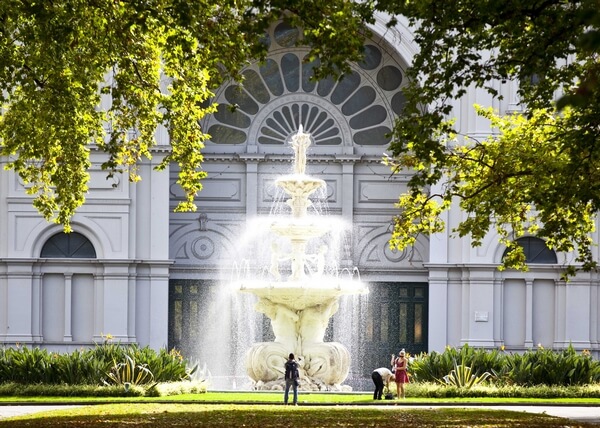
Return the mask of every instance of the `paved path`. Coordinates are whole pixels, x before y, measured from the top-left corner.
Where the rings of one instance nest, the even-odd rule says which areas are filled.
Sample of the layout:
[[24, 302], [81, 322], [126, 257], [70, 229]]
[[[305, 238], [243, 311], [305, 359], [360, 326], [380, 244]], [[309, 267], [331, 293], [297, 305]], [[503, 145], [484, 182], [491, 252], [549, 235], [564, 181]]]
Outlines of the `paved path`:
[[[484, 407], [488, 409], [535, 413], [544, 414], [557, 417], [565, 418], [581, 422], [591, 423], [600, 425], [600, 407], [594, 406], [554, 406], [532, 405], [528, 406], [520, 405], [477, 406], [471, 406], [467, 405], [463, 406], [459, 405], [455, 405], [454, 408], [480, 408]], [[451, 407], [449, 406], [430, 406], [430, 408], [439, 407]]]
[[[485, 408], [511, 411], [537, 413], [546, 414], [552, 416], [566, 418], [577, 421], [591, 423], [600, 425], [600, 407], [594, 406], [548, 406], [530, 405], [532, 406], [516, 405], [486, 406], [455, 405], [451, 406], [418, 406], [424, 408], [438, 408], [442, 407], [465, 408]], [[36, 413], [78, 407], [82, 407], [79, 405], [0, 405], [0, 419]], [[408, 408], [413, 408], [418, 407], [411, 405], [404, 406], [381, 406], [389, 409]]]
[[49, 411], [56, 410], [66, 409], [76, 407], [80, 407], [82, 406], [66, 405], [0, 405], [0, 419], [30, 414]]

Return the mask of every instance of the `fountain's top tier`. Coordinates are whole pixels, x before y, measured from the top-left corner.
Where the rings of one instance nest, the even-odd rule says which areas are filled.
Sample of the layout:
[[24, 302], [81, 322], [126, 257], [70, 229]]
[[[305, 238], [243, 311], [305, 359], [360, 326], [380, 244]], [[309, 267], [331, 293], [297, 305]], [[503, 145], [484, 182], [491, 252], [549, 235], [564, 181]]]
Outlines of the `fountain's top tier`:
[[290, 143], [294, 150], [294, 173], [277, 179], [275, 184], [283, 189], [291, 198], [288, 203], [292, 209], [293, 217], [304, 217], [306, 214], [306, 209], [309, 205], [308, 198], [314, 191], [325, 186], [325, 182], [323, 180], [305, 175], [306, 165], [306, 152], [311, 143], [311, 139], [310, 134], [304, 132], [301, 124], [298, 132], [292, 136]]
[[294, 197], [301, 197], [305, 196], [307, 197], [317, 189], [325, 186], [324, 180], [304, 175], [293, 174], [293, 175], [284, 176], [277, 179], [275, 183], [278, 186], [282, 188], [290, 195]]
[[311, 143], [311, 139], [310, 134], [303, 132], [303, 126], [300, 124], [299, 128], [297, 133], [292, 136], [290, 144], [294, 150], [294, 173], [302, 175], [305, 174], [306, 164], [306, 154], [307, 150]]
[[286, 202], [292, 208], [292, 214], [294, 218], [301, 218], [306, 216], [308, 207], [311, 203], [309, 200], [309, 196], [316, 190], [322, 187], [325, 187], [325, 183], [323, 180], [303, 175], [293, 174], [295, 175], [285, 176], [276, 180], [275, 184], [283, 189], [291, 198]]

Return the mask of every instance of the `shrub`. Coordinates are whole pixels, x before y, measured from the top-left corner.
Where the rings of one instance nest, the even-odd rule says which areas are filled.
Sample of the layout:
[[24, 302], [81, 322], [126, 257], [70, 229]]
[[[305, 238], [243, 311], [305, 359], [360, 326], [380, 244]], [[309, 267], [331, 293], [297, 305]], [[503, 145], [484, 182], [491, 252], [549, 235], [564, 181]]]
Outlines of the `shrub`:
[[154, 388], [158, 394], [158, 396], [167, 396], [185, 394], [190, 394], [207, 393], [207, 383], [203, 381], [204, 382], [190, 381], [182, 381], [180, 382], [169, 382], [156, 384]]
[[132, 386], [126, 391], [123, 386], [113, 385], [98, 386], [88, 385], [60, 385], [38, 384], [24, 385], [20, 383], [9, 382], [0, 384], [0, 396], [11, 397], [111, 397], [136, 397], [149, 396], [158, 397], [185, 394], [191, 394], [206, 393], [207, 389], [206, 383], [202, 382], [183, 381], [181, 382], [173, 382], [154, 384], [149, 387]]
[[185, 362], [183, 357], [179, 351], [175, 349], [168, 351], [163, 347], [155, 357], [150, 359], [147, 362], [149, 369], [153, 372], [156, 382], [168, 382], [186, 380], [190, 380], [195, 372], [199, 369], [197, 363], [190, 368]]
[[8, 349], [3, 349], [2, 356], [0, 359], [0, 368], [1, 380], [5, 382], [9, 381], [31, 383], [52, 383], [56, 377], [55, 366], [52, 362], [54, 356], [47, 351], [37, 348], [31, 349], [24, 347], [17, 349], [10, 348]]
[[412, 360], [409, 369], [411, 375], [413, 380], [423, 382], [434, 382], [443, 378], [455, 369], [455, 365], [464, 365], [472, 368], [473, 373], [481, 373], [485, 372], [494, 373], [502, 369], [504, 356], [497, 350], [490, 351], [479, 348], [474, 348], [466, 345], [459, 349], [451, 347], [447, 347], [443, 353], [432, 352], [429, 354], [420, 354]]
[[474, 397], [505, 398], [538, 398], [542, 399], [559, 398], [600, 398], [600, 385], [568, 386], [556, 386], [540, 385], [531, 387], [515, 385], [487, 385], [483, 384], [475, 385], [470, 388], [460, 388], [450, 385], [446, 385], [439, 383], [423, 382], [425, 383], [412, 383], [407, 386], [407, 397], [440, 398], [470, 398]]
[[487, 372], [493, 375], [495, 382], [500, 384], [532, 386], [537, 385], [562, 386], [592, 384], [600, 381], [600, 363], [592, 358], [589, 352], [584, 351], [579, 353], [571, 346], [561, 351], [546, 349], [540, 346], [534, 350], [529, 350], [521, 354], [517, 353], [508, 353], [501, 350], [492, 350], [476, 349], [466, 345], [460, 349], [449, 347], [442, 353], [421, 354], [414, 358], [409, 366], [411, 380], [418, 382], [434, 382], [445, 377], [455, 369], [454, 365], [470, 367], [474, 374]]
[[108, 375], [116, 365], [134, 360], [138, 375], [140, 371], [136, 366], [145, 367], [152, 373], [155, 382], [171, 382], [191, 379], [191, 375], [197, 370], [196, 366], [189, 368], [186, 360], [175, 350], [168, 351], [163, 348], [158, 352], [148, 347], [141, 348], [137, 345], [124, 345], [112, 343], [108, 340], [90, 349], [85, 349], [63, 354], [49, 352], [43, 349], [22, 347], [14, 348], [0, 348], [0, 383], [13, 382], [23, 384], [65, 384], [100, 385], [109, 380]]
[[0, 384], [0, 396], [37, 397], [45, 396], [48, 397], [112, 397], [135, 396], [143, 396], [146, 390], [132, 388], [126, 392], [123, 387], [113, 386], [79, 385], [70, 385], [64, 384], [60, 385], [42, 384], [29, 384], [25, 385], [21, 383], [9, 382]]
[[547, 385], [551, 386], [560, 385], [582, 385], [599, 382], [600, 378], [600, 362], [593, 360], [589, 352], [577, 353], [572, 346], [558, 352], [540, 347], [535, 350], [529, 350], [522, 354], [511, 354], [507, 356], [505, 367], [501, 374], [506, 382], [521, 385]]
[[125, 361], [117, 363], [116, 361], [107, 376], [109, 380], [106, 384], [111, 384], [125, 386], [127, 390], [132, 385], [150, 385], [154, 384], [154, 377], [151, 371], [148, 369], [146, 364], [137, 364], [129, 355], [125, 355]]
[[458, 365], [455, 361], [454, 365], [454, 369], [447, 375], [443, 377], [443, 380], [446, 384], [454, 386], [458, 388], [464, 388], [468, 389], [483, 382], [491, 376], [490, 372], [485, 372], [480, 375], [475, 374], [470, 367], [463, 364]]

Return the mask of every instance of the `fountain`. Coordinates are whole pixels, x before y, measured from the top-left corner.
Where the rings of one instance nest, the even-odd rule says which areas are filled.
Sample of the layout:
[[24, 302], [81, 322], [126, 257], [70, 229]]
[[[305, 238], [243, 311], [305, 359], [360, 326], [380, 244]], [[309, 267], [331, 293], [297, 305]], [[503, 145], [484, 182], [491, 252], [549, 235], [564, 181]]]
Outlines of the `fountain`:
[[[368, 289], [355, 274], [355, 270], [346, 270], [344, 275], [335, 267], [328, 266], [326, 262], [331, 247], [321, 240], [332, 228], [331, 223], [321, 216], [309, 215], [307, 211], [312, 204], [309, 198], [313, 192], [326, 186], [323, 180], [306, 175], [306, 151], [311, 142], [310, 134], [304, 133], [301, 124], [298, 132], [291, 137], [291, 145], [294, 150], [294, 173], [277, 179], [275, 183], [290, 198], [285, 202], [291, 209], [291, 215], [274, 220], [270, 225], [270, 231], [287, 245], [280, 245], [274, 240], [270, 245], [270, 264], [266, 279], [240, 279], [240, 290], [255, 295], [258, 299], [254, 310], [265, 314], [270, 320], [275, 338], [273, 342], [256, 343], [247, 352], [245, 362], [247, 373], [254, 382], [255, 389], [278, 389], [284, 382], [284, 364], [290, 351], [296, 355], [301, 367], [301, 390], [344, 390], [343, 382], [348, 376], [350, 364], [350, 353], [343, 344], [335, 342], [324, 342], [324, 336], [330, 319], [339, 308], [339, 298], [344, 295], [367, 294]], [[315, 251], [310, 254], [307, 244], [315, 240], [319, 241]]]

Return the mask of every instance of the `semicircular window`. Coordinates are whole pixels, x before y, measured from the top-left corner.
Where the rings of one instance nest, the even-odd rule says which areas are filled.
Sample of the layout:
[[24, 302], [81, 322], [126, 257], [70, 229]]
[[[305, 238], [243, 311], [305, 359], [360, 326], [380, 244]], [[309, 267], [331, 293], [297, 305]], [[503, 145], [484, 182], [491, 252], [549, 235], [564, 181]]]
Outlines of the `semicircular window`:
[[365, 60], [352, 66], [353, 71], [340, 80], [329, 78], [316, 82], [311, 79], [313, 69], [319, 64], [308, 60], [306, 49], [294, 47], [299, 32], [282, 23], [272, 28], [268, 38], [271, 49], [271, 53], [264, 63], [253, 64], [245, 70], [243, 84], [232, 82], [221, 88], [214, 100], [218, 106], [217, 112], [204, 125], [213, 143], [224, 145], [244, 144], [251, 138], [256, 139], [256, 143], [271, 146], [285, 144], [290, 135], [302, 125], [305, 131], [310, 133], [316, 146], [332, 146], [341, 145], [346, 137], [358, 146], [383, 146], [389, 143], [395, 115], [401, 114], [404, 104], [403, 84], [405, 74], [398, 62], [379, 46], [367, 41], [365, 45]]
[[82, 234], [76, 232], [66, 233], [62, 232], [54, 235], [47, 240], [41, 251], [40, 257], [45, 258], [96, 258], [96, 252], [91, 242]]
[[[533, 237], [525, 237], [515, 240], [523, 248], [526, 259], [526, 263], [553, 264], [557, 264], [557, 258], [555, 252], [548, 248], [544, 240]], [[504, 258], [508, 250], [504, 250], [503, 257]]]

